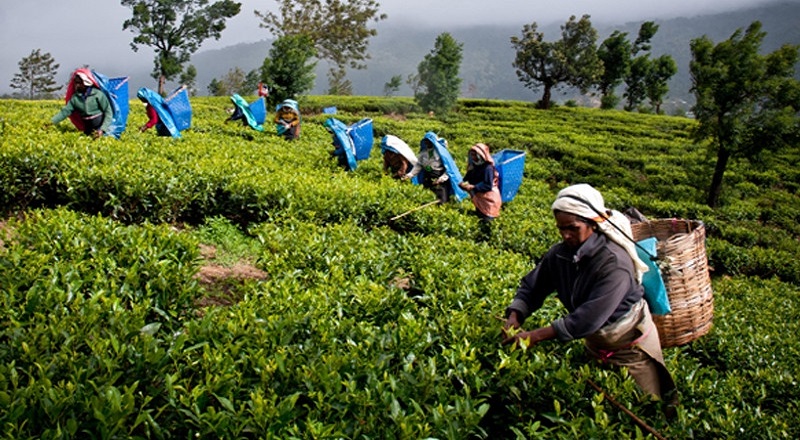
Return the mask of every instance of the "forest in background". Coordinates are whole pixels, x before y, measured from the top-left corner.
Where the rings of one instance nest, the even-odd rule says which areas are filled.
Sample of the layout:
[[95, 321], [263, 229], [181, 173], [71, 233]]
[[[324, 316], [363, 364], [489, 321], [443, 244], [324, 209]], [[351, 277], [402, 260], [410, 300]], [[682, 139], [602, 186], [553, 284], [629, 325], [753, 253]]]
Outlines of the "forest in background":
[[[755, 20], [761, 21], [766, 35], [762, 49], [769, 53], [785, 43], [800, 44], [800, 29], [797, 25], [797, 19], [800, 15], [800, 3], [786, 3], [721, 14], [654, 21], [660, 26], [652, 41], [652, 56], [670, 54], [678, 64], [678, 72], [669, 83], [670, 91], [666, 99], [673, 104], [666, 106], [667, 110], [678, 108], [688, 109], [693, 100], [690, 90], [689, 63], [691, 57], [689, 43], [693, 39], [707, 34], [715, 43], [729, 38], [736, 29], [745, 28]], [[464, 59], [461, 67], [462, 97], [473, 98], [539, 100], [542, 91], [527, 90], [517, 78], [512, 63], [515, 54], [510, 42], [511, 36], [520, 36], [521, 26], [469, 26], [451, 30], [453, 37], [464, 45]], [[385, 83], [396, 75], [406, 77], [417, 72], [417, 66], [424, 56], [432, 50], [435, 38], [443, 30], [432, 28], [415, 28], [409, 25], [381, 25], [377, 36], [370, 41], [369, 49], [371, 56], [366, 70], [348, 70], [348, 78], [353, 82], [353, 95], [382, 96]], [[259, 67], [271, 48], [271, 39], [255, 43], [241, 44], [222, 49], [198, 52], [190, 62], [198, 69], [197, 86], [199, 96], [208, 94], [207, 86], [212, 79], [221, 77], [237, 66], [246, 72]], [[593, 23], [599, 34], [598, 44], [615, 30], [627, 32], [634, 38], [642, 22], [630, 22], [620, 25]], [[311, 94], [322, 95], [328, 89], [325, 75], [328, 65], [321, 62], [317, 67], [317, 81]], [[562, 23], [538, 24], [548, 40], [560, 37], [560, 26], [570, 17], [565, 17]], [[556, 92], [554, 98], [559, 101], [579, 98], [575, 91]], [[412, 96], [411, 89], [404, 83], [397, 96]], [[141, 78], [148, 73], [136, 74]]]

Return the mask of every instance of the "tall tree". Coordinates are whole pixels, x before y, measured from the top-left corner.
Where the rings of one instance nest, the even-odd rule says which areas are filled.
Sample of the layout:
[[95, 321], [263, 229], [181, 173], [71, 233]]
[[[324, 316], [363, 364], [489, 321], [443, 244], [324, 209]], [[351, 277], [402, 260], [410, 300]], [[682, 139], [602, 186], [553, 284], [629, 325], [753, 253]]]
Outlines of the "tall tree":
[[665, 54], [651, 61], [647, 76], [645, 78], [645, 93], [653, 108], [656, 114], [660, 114], [663, 100], [669, 90], [667, 83], [677, 72], [677, 64], [671, 56]]
[[524, 25], [521, 37], [511, 37], [511, 43], [517, 52], [513, 66], [517, 69], [516, 73], [521, 82], [533, 90], [543, 87], [543, 94], [538, 107], [546, 109], [551, 106], [552, 90], [562, 85], [578, 87], [584, 93], [591, 85], [596, 83], [602, 72], [603, 65], [597, 54], [596, 44], [597, 32], [592, 26], [588, 14], [576, 21], [576, 16], [571, 16], [567, 23], [561, 26], [562, 34], [561, 39], [551, 42], [545, 42], [543, 33], [537, 30], [537, 24]]
[[631, 47], [630, 59], [628, 65], [628, 69], [624, 77], [624, 81], [626, 85], [626, 91], [624, 95], [627, 100], [625, 107], [626, 110], [631, 111], [637, 108], [648, 95], [648, 78], [655, 80], [653, 69], [656, 67], [654, 63], [650, 58], [651, 40], [655, 35], [660, 26], [651, 21], [647, 21], [642, 24], [638, 32], [637, 37]]
[[384, 84], [384, 96], [389, 97], [393, 96], [398, 91], [402, 84], [403, 80], [401, 75], [396, 75], [391, 77], [391, 78], [388, 82]]
[[260, 26], [267, 29], [276, 37], [292, 35], [308, 35], [320, 59], [329, 61], [332, 65], [328, 72], [329, 84], [339, 90], [345, 90], [349, 87], [342, 87], [347, 67], [355, 69], [366, 69], [365, 61], [370, 58], [367, 51], [369, 38], [377, 35], [377, 29], [368, 27], [369, 22], [378, 22], [387, 18], [386, 14], [379, 13], [380, 4], [373, 0], [275, 0], [279, 5], [279, 13], [254, 11], [261, 20]]
[[436, 38], [433, 50], [425, 56], [418, 66], [419, 80], [420, 87], [415, 94], [415, 101], [426, 111], [432, 111], [438, 114], [447, 114], [455, 104], [459, 95], [461, 80], [458, 76], [462, 60], [463, 44], [458, 42], [448, 33], [442, 33]]
[[220, 80], [223, 89], [228, 91], [228, 94], [234, 94], [246, 95], [252, 92], [255, 88], [248, 89], [246, 82], [246, 74], [240, 67], [236, 66], [236, 67], [229, 69], [227, 73]]
[[770, 54], [760, 55], [760, 48], [766, 34], [761, 31], [761, 23], [755, 20], [743, 34], [740, 28], [727, 40], [715, 45], [706, 35], [690, 42], [692, 57], [690, 68], [693, 84], [691, 89], [696, 98], [696, 105], [692, 108], [699, 123], [694, 134], [698, 141], [708, 141], [712, 153], [716, 153], [717, 160], [708, 193], [707, 204], [714, 209], [719, 203], [724, 175], [728, 162], [734, 157], [751, 158], [763, 152], [796, 145], [800, 139], [800, 83], [794, 76], [800, 47], [796, 45], [784, 45]]
[[648, 76], [652, 67], [648, 54], [634, 57], [631, 62], [625, 78], [626, 90], [623, 95], [626, 99], [625, 110], [632, 111], [636, 109], [646, 97], [647, 90], [645, 81]]
[[189, 65], [180, 76], [179, 82], [187, 87], [190, 96], [196, 96], [196, 83], [197, 71], [194, 65]]
[[224, 84], [219, 80], [213, 77], [207, 88], [211, 96], [223, 96], [230, 95]]
[[601, 108], [608, 109], [615, 108], [619, 101], [619, 97], [615, 96], [615, 90], [622, 82], [628, 71], [630, 63], [630, 56], [632, 49], [632, 44], [628, 41], [626, 32], [614, 31], [608, 38], [604, 40], [598, 48], [598, 57], [603, 64], [603, 72], [600, 76], [598, 83], [598, 88], [601, 95]]
[[49, 52], [42, 54], [41, 49], [34, 49], [28, 57], [23, 57], [18, 64], [20, 71], [14, 74], [10, 84], [11, 88], [20, 90], [22, 93], [26, 94], [29, 99], [33, 99], [37, 97], [48, 97], [62, 87], [56, 83], [55, 79], [59, 66]]
[[294, 99], [313, 88], [315, 77], [314, 70], [317, 62], [310, 62], [316, 55], [311, 39], [307, 34], [281, 36], [274, 41], [268, 57], [264, 61], [261, 68], [261, 81], [270, 85], [269, 101], [273, 104], [280, 102], [286, 99]]
[[651, 21], [648, 21], [643, 23], [640, 27], [637, 37], [632, 46], [632, 51], [631, 55], [634, 56], [641, 52], [649, 52], [651, 48], [651, 39], [655, 36], [660, 26]]
[[212, 3], [208, 0], [121, 0], [121, 4], [132, 9], [132, 16], [123, 23], [123, 30], [129, 30], [136, 34], [131, 44], [132, 50], [137, 51], [141, 45], [153, 48], [156, 53], [154, 63], [153, 78], [158, 80], [158, 92], [164, 94], [164, 82], [172, 79], [182, 72], [184, 62], [188, 62], [192, 54], [198, 50], [204, 40], [210, 38], [219, 39], [226, 26], [226, 20], [240, 13], [241, 4], [230, 0], [220, 0]]

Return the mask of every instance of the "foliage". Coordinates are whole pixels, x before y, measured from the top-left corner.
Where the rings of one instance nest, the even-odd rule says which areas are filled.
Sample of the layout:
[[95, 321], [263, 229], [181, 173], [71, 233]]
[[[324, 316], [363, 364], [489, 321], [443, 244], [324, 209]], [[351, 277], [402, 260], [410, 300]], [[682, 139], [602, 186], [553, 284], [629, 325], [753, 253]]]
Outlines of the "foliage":
[[384, 84], [384, 96], [389, 97], [393, 96], [399, 89], [403, 82], [402, 75], [396, 75], [392, 76], [390, 80]]
[[224, 96], [228, 95], [227, 90], [224, 85], [222, 81], [215, 78], [213, 78], [207, 87], [208, 91], [211, 96]]
[[282, 35], [274, 41], [270, 50], [269, 57], [264, 60], [261, 69], [262, 80], [270, 85], [270, 94], [269, 98], [270, 103], [275, 104], [287, 99], [294, 99], [307, 92], [313, 87], [315, 77], [314, 75], [315, 63], [309, 60], [317, 55], [309, 35]]
[[[235, 94], [246, 95], [251, 95], [257, 87], [257, 78], [255, 78], [255, 84], [252, 74], [248, 81], [248, 75], [238, 66], [228, 70], [228, 72], [214, 84], [212, 93], [216, 96], [223, 96]], [[209, 89], [213, 87], [210, 84]]]
[[28, 99], [41, 98], [47, 98], [52, 97], [53, 93], [61, 89], [55, 79], [59, 66], [50, 53], [42, 53], [40, 48], [32, 51], [30, 55], [21, 59], [18, 64], [20, 71], [14, 74], [10, 84], [10, 88], [20, 90]]
[[197, 71], [194, 65], [189, 65], [180, 76], [179, 82], [183, 85], [187, 87], [190, 96], [195, 96], [197, 91], [196, 88], [196, 83]]
[[598, 87], [602, 96], [601, 108], [607, 109], [614, 108], [619, 100], [614, 94], [615, 88], [621, 84], [629, 68], [632, 45], [627, 39], [627, 33], [619, 31], [614, 31], [609, 37], [605, 39], [597, 49], [598, 57], [603, 64], [603, 70], [598, 81]]
[[692, 89], [697, 101], [693, 111], [699, 122], [696, 132], [697, 141], [710, 141], [709, 146], [717, 161], [708, 191], [707, 204], [713, 208], [719, 203], [724, 175], [730, 159], [737, 156], [751, 158], [763, 152], [793, 147], [800, 135], [800, 126], [797, 115], [800, 108], [800, 81], [794, 78], [795, 66], [798, 59], [798, 46], [786, 45], [767, 55], [760, 55], [761, 44], [765, 34], [761, 29], [761, 24], [756, 21], [751, 24], [743, 34], [740, 28], [727, 40], [714, 45], [709, 38], [703, 37], [692, 40], [691, 45], [692, 56], [691, 69], [693, 81]]
[[638, 108], [639, 104], [643, 101], [647, 94], [647, 86], [646, 84], [647, 78], [651, 77], [651, 70], [653, 67], [648, 54], [644, 54], [632, 59], [625, 79], [626, 89], [624, 96], [626, 99], [625, 110], [632, 111]]
[[334, 66], [329, 70], [330, 88], [341, 92], [347, 67], [358, 69], [366, 68], [365, 61], [370, 58], [367, 50], [369, 39], [377, 34], [377, 29], [368, 27], [369, 22], [378, 22], [387, 18], [385, 14], [379, 13], [380, 4], [374, 0], [329, 0], [325, 1], [315, 0], [275, 0], [279, 5], [279, 13], [254, 11], [261, 20], [260, 26], [267, 29], [276, 37], [305, 35], [309, 37], [320, 59], [327, 60]]
[[[462, 98], [446, 122], [428, 116], [409, 98], [302, 96], [303, 137], [289, 144], [276, 134], [223, 123], [228, 97], [192, 97], [193, 125], [179, 141], [131, 131], [118, 140], [93, 140], [68, 127], [46, 130], [39, 124], [62, 105], [56, 101], [0, 100], [4, 122], [0, 126], [0, 207], [9, 211], [0, 226], [0, 422], [4, 438], [645, 438], [646, 434], [586, 382], [591, 380], [667, 438], [797, 438], [800, 396], [795, 385], [800, 344], [784, 336], [798, 331], [800, 300], [800, 240], [798, 149], [781, 149], [761, 158], [758, 167], [732, 160], [729, 190], [716, 210], [705, 206], [703, 189], [715, 163], [692, 142], [693, 119], [565, 107], [543, 111], [526, 102]], [[610, 208], [634, 206], [650, 218], [698, 218], [706, 224], [715, 303], [712, 332], [686, 346], [667, 349], [664, 357], [681, 390], [677, 419], [665, 421], [659, 404], [641, 393], [625, 371], [606, 370], [587, 360], [580, 342], [548, 342], [531, 349], [500, 347], [500, 317], [522, 276], [558, 237], [549, 207], [558, 189], [576, 182], [589, 182], [601, 189]], [[343, 172], [327, 154], [331, 141], [321, 110], [333, 102], [346, 125], [368, 117], [373, 120], [375, 140], [392, 133], [414, 146], [429, 129], [446, 138], [454, 158], [463, 171], [469, 147], [479, 139], [496, 151], [508, 147], [526, 152], [523, 181], [515, 200], [505, 204], [486, 241], [477, 240], [481, 228], [468, 201], [427, 208], [392, 222], [388, 219], [431, 200], [428, 190], [385, 176], [377, 149], [352, 172]], [[200, 244], [216, 246], [224, 264], [245, 260], [269, 275], [263, 280], [233, 284], [227, 305], [208, 303], [209, 288], [199, 283]], [[527, 325], [539, 326], [563, 315], [563, 308], [551, 297]], [[133, 112], [129, 122], [135, 126], [145, 121], [143, 112]]]
[[670, 79], [677, 71], [677, 66], [673, 58], [668, 55], [664, 55], [652, 60], [650, 68], [644, 82], [645, 84], [646, 95], [654, 109], [655, 113], [660, 113], [663, 100], [669, 90], [667, 83]]
[[346, 76], [345, 70], [341, 69], [329, 72], [329, 88], [327, 93], [330, 95], [352, 95], [352, 83]]
[[123, 23], [123, 30], [129, 30], [136, 34], [131, 44], [131, 49], [137, 52], [140, 46], [152, 47], [156, 54], [152, 76], [159, 81], [158, 92], [164, 94], [164, 82], [175, 78], [183, 69], [183, 64], [189, 61], [192, 54], [198, 50], [204, 40], [211, 38], [219, 39], [224, 28], [226, 19], [236, 16], [240, 12], [241, 4], [230, 0], [219, 0], [209, 4], [209, 0], [121, 0], [121, 5], [131, 9], [133, 15]]
[[595, 47], [598, 32], [592, 27], [589, 15], [583, 15], [579, 21], [573, 15], [562, 27], [561, 39], [551, 42], [544, 41], [544, 34], [538, 31], [536, 22], [523, 26], [522, 37], [511, 36], [511, 42], [517, 54], [513, 63], [518, 79], [534, 91], [541, 86], [544, 90], [539, 104], [540, 108], [546, 109], [550, 108], [552, 88], [558, 88], [561, 84], [576, 87], [584, 91], [591, 85], [595, 83], [601, 74], [603, 66]]
[[447, 114], [453, 107], [459, 95], [461, 80], [458, 76], [463, 56], [463, 44], [458, 42], [448, 33], [443, 33], [437, 36], [434, 46], [430, 53], [425, 56], [418, 66], [419, 83], [420, 87], [415, 93], [415, 101], [426, 111], [432, 111], [437, 114]]

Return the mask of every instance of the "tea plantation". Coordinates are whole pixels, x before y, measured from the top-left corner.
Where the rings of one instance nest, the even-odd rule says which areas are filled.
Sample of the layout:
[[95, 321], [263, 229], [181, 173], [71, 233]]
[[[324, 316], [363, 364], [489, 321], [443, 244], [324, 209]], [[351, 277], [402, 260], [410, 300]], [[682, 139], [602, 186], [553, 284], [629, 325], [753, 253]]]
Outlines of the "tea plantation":
[[[263, 133], [225, 121], [229, 98], [192, 97], [193, 126], [178, 140], [136, 130], [146, 119], [141, 103], [132, 100], [128, 128], [121, 138], [90, 139], [68, 124], [47, 125], [61, 102], [0, 100], [0, 439], [171, 438], [335, 439], [600, 438], [800, 438], [800, 210], [800, 145], [748, 162], [732, 161], [725, 176], [721, 206], [713, 210], [703, 204], [715, 157], [691, 141], [692, 119], [564, 107], [544, 112], [523, 101], [461, 100], [455, 113], [438, 119], [416, 111], [412, 99], [314, 96], [299, 101], [304, 114], [301, 138], [291, 143], [277, 136], [268, 122]], [[558, 189], [583, 181], [601, 190], [609, 208], [635, 207], [647, 217], [695, 219], [705, 222], [715, 304], [712, 331], [687, 345], [665, 349], [665, 359], [678, 384], [681, 402], [676, 419], [665, 420], [660, 403], [649, 400], [624, 371], [606, 370], [586, 357], [581, 342], [546, 342], [528, 349], [501, 346], [501, 318], [521, 278], [559, 237], [549, 207]], [[444, 137], [464, 173], [468, 148], [476, 142], [525, 152], [524, 178], [516, 198], [505, 206], [486, 239], [468, 200], [420, 209], [397, 219], [392, 218], [434, 200], [429, 190], [384, 175], [378, 145], [383, 134], [396, 134], [415, 149], [427, 130]], [[321, 109], [336, 105], [338, 119], [347, 124], [371, 117], [376, 138], [372, 155], [350, 173], [337, 166]], [[531, 329], [565, 313], [553, 297], [524, 325]], [[651, 428], [650, 432], [589, 384], [593, 383]]]

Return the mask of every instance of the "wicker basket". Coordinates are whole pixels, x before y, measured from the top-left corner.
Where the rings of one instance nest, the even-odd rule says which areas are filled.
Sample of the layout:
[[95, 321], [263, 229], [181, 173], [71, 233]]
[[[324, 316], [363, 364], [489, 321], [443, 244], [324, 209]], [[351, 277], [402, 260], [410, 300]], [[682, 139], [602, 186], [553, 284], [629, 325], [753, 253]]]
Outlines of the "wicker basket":
[[651, 237], [656, 237], [658, 241], [658, 257], [662, 267], [662, 273], [669, 298], [671, 312], [665, 315], [653, 315], [653, 319], [658, 329], [661, 345], [666, 348], [686, 344], [706, 334], [711, 328], [713, 313], [713, 297], [705, 247], [705, 229], [702, 221], [677, 219], [658, 219], [631, 224], [633, 235], [637, 241]]

